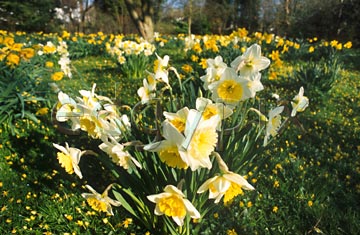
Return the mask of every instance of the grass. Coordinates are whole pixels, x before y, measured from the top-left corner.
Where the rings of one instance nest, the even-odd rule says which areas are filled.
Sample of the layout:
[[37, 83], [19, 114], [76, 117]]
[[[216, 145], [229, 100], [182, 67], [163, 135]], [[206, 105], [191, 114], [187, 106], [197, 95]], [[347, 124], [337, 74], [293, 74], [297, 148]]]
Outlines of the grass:
[[[303, 130], [294, 122], [277, 145], [271, 148], [249, 167], [247, 177], [257, 190], [238, 197], [229, 205], [220, 207], [212, 216], [203, 219], [202, 234], [360, 234], [360, 142], [360, 109], [359, 80], [360, 72], [356, 64], [360, 56], [357, 50], [351, 50], [351, 58], [346, 57], [342, 58], [344, 64], [331, 88], [313, 99], [310, 96], [310, 107], [299, 117]], [[0, 162], [0, 234], [143, 234], [147, 232], [122, 209], [115, 210], [115, 216], [110, 217], [92, 210], [81, 197], [81, 193], [86, 191], [83, 185], [88, 182], [67, 174], [59, 165], [52, 144], [67, 141], [88, 148], [94, 148], [98, 145], [84, 136], [64, 136], [56, 131], [50, 121], [50, 112], [46, 115], [38, 116], [40, 123], [20, 121], [18, 128], [25, 131], [21, 135], [9, 136], [7, 132], [1, 129]], [[90, 55], [72, 60], [73, 72], [73, 79], [64, 79], [58, 82], [60, 88], [70, 94], [76, 94], [80, 88], [90, 90], [93, 83], [97, 83], [97, 93], [108, 96], [118, 105], [132, 105], [139, 101], [135, 91], [143, 84], [141, 79], [126, 78], [121, 74], [117, 64], [106, 55]], [[81, 161], [81, 166], [97, 174], [91, 179], [98, 188], [108, 179], [101, 173], [102, 163], [90, 157]], [[275, 82], [267, 81], [276, 92], [288, 94], [290, 98], [294, 95], [289, 88], [296, 84], [295, 78], [284, 76]], [[174, 55], [174, 66], [180, 67], [186, 60], [186, 55]], [[53, 106], [56, 99], [56, 94], [46, 93]], [[177, 49], [163, 48], [161, 52], [170, 54]], [[288, 62], [293, 64], [305, 62], [295, 59]]]

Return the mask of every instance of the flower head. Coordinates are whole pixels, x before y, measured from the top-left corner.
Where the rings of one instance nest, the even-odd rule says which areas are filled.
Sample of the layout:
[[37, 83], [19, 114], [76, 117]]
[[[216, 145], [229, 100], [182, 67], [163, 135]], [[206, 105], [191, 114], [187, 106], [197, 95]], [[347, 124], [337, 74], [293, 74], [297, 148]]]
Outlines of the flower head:
[[236, 196], [242, 193], [242, 189], [250, 190], [254, 190], [254, 187], [248, 183], [246, 179], [238, 174], [235, 173], [228, 170], [228, 168], [224, 162], [221, 158], [219, 154], [214, 153], [219, 164], [220, 168], [222, 172], [221, 175], [216, 176], [205, 181], [198, 189], [197, 193], [202, 193], [209, 190], [209, 199], [215, 199], [215, 203], [218, 203], [222, 198], [225, 194], [224, 202], [226, 203]]
[[258, 44], [254, 44], [248, 48], [243, 55], [239, 56], [231, 63], [231, 67], [233, 68], [243, 76], [249, 76], [262, 70], [266, 68], [270, 65], [270, 61], [268, 58], [261, 56], [261, 48]]
[[108, 197], [108, 192], [112, 186], [112, 184], [110, 184], [104, 191], [101, 195], [93, 189], [90, 185], [86, 185], [86, 188], [92, 193], [82, 193], [82, 197], [84, 197], [87, 201], [87, 202], [92, 208], [93, 209], [100, 212], [105, 212], [109, 215], [114, 215], [112, 210], [112, 206], [121, 206], [121, 203]]
[[106, 141], [99, 145], [99, 148], [109, 155], [114, 163], [122, 167], [130, 172], [135, 169], [137, 167], [141, 169], [142, 167], [140, 163], [133, 157], [131, 156], [129, 152], [124, 149], [124, 146], [117, 142], [114, 138], [110, 137], [110, 141]]
[[164, 58], [162, 58], [156, 54], [157, 58], [157, 59], [154, 63], [154, 68], [155, 78], [164, 82], [167, 84], [169, 83], [168, 77], [168, 73], [167, 69], [169, 60], [169, 56], [167, 55], [164, 56]]
[[295, 116], [297, 112], [302, 112], [308, 107], [309, 103], [309, 99], [305, 96], [303, 96], [304, 92], [304, 88], [302, 87], [301, 87], [298, 94], [294, 97], [293, 101], [291, 102], [292, 108], [291, 116], [293, 117]]
[[264, 146], [266, 146], [270, 137], [270, 136], [275, 137], [281, 124], [281, 118], [280, 113], [284, 110], [284, 106], [279, 106], [274, 109], [270, 110], [269, 115], [268, 121], [266, 127], [266, 131], [264, 141]]
[[184, 223], [184, 219], [187, 214], [189, 214], [191, 218], [196, 219], [200, 219], [200, 214], [197, 210], [188, 199], [186, 199], [184, 194], [176, 187], [171, 185], [167, 185], [164, 189], [163, 193], [156, 194], [147, 196], [147, 198], [152, 202], [157, 204], [154, 211], [156, 215], [165, 215], [173, 218], [173, 219], [178, 226], [182, 226]]
[[185, 163], [190, 166], [191, 170], [194, 171], [200, 167], [204, 167], [210, 169], [212, 166], [209, 156], [214, 150], [218, 139], [218, 135], [216, 129], [220, 120], [219, 115], [215, 115], [206, 120], [202, 119], [202, 113], [193, 109], [189, 111], [184, 133], [186, 137], [181, 146], [180, 156]]
[[71, 174], [75, 173], [80, 179], [83, 177], [78, 164], [79, 164], [81, 156], [90, 151], [82, 151], [76, 148], [69, 147], [68, 143], [67, 142], [65, 147], [64, 147], [54, 143], [53, 144], [54, 147], [61, 151], [57, 153], [57, 157], [61, 166], [65, 169], [67, 173]]
[[212, 93], [211, 99], [216, 102], [223, 102], [230, 105], [237, 105], [241, 101], [243, 101], [251, 97], [252, 93], [248, 86], [249, 80], [240, 77], [236, 74], [235, 70], [231, 68], [226, 68], [219, 81], [213, 83], [209, 85], [209, 88]]
[[148, 102], [150, 100], [155, 97], [155, 93], [154, 92], [156, 89], [156, 84], [154, 79], [152, 78], [153, 74], [150, 74], [148, 77], [150, 81], [149, 83], [147, 79], [143, 79], [143, 87], [140, 87], [137, 91], [138, 96], [141, 98], [141, 101], [143, 104]]
[[181, 148], [181, 144], [182, 144], [185, 138], [174, 125], [167, 121], [163, 122], [163, 135], [165, 139], [159, 142], [151, 143], [144, 146], [144, 149], [148, 151], [157, 152], [161, 161], [167, 164], [168, 166], [176, 168], [185, 169], [188, 167], [188, 163], [184, 162], [180, 155]]

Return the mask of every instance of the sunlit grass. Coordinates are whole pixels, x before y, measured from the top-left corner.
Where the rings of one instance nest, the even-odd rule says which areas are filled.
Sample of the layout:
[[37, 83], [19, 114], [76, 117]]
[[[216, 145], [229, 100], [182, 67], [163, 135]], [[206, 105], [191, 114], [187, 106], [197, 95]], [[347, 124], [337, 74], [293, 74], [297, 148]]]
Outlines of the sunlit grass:
[[[360, 87], [359, 72], [354, 59], [360, 56], [350, 49], [340, 56], [344, 62], [337, 78], [331, 88], [315, 99], [310, 98], [309, 110], [300, 115], [302, 128], [295, 122], [278, 145], [264, 154], [259, 162], [253, 162], [249, 169], [247, 179], [257, 190], [238, 197], [230, 204], [220, 208], [212, 217], [204, 218], [204, 228], [202, 234], [358, 234], [360, 230], [359, 220], [360, 170], [360, 123], [359, 116], [360, 96], [358, 91]], [[85, 191], [83, 185], [87, 183], [68, 175], [58, 164], [55, 151], [51, 148], [51, 143], [65, 140], [85, 148], [93, 148], [97, 143], [88, 141], [86, 137], [70, 136], [64, 137], [56, 132], [50, 121], [51, 109], [57, 94], [42, 90], [50, 101], [49, 103], [32, 102], [31, 111], [35, 112], [42, 107], [47, 107], [49, 112], [37, 113], [39, 123], [32, 120], [17, 121], [15, 125], [19, 134], [12, 136], [1, 127], [0, 162], [0, 234], [107, 234], [111, 233], [122, 234], [145, 234], [141, 227], [133, 222], [123, 209], [116, 210], [114, 217], [93, 211], [85, 202], [80, 194]], [[170, 54], [172, 59], [170, 64], [177, 68], [183, 78], [193, 77], [195, 80], [202, 73], [201, 60], [223, 52], [229, 61], [246, 46], [253, 42], [261, 43], [267, 56], [271, 55], [272, 62], [276, 66], [270, 68], [263, 81], [277, 92], [291, 96], [290, 91], [297, 84], [297, 80], [291, 77], [300, 64], [305, 64], [308, 58], [318, 62], [320, 56], [326, 55], [331, 51], [341, 52], [346, 49], [344, 44], [311, 39], [295, 42], [265, 34], [248, 35], [243, 29], [227, 37], [215, 36], [206, 42], [200, 36], [186, 53], [179, 49], [185, 44], [181, 35], [176, 39], [163, 36], [156, 41], [165, 43], [158, 49], [159, 55]], [[76, 96], [80, 89], [91, 90], [92, 84], [97, 83], [97, 94], [109, 96], [117, 105], [133, 105], [139, 101], [135, 91], [142, 85], [142, 80], [129, 78], [123, 75], [117, 64], [104, 54], [105, 43], [112, 38], [100, 34], [88, 35], [62, 36], [70, 45], [80, 41], [83, 48], [68, 48], [75, 53], [71, 63], [73, 77], [56, 82], [60, 89]], [[81, 163], [95, 171], [103, 166], [94, 159], [90, 158]], [[56, 37], [44, 35], [31, 40], [45, 42]], [[107, 180], [100, 173], [91, 180]], [[44, 82], [52, 82], [48, 73], [43, 79]], [[235, 39], [240, 41], [236, 48], [231, 44]], [[346, 53], [351, 53], [351, 58], [345, 57]], [[97, 53], [90, 53], [92, 48]]]

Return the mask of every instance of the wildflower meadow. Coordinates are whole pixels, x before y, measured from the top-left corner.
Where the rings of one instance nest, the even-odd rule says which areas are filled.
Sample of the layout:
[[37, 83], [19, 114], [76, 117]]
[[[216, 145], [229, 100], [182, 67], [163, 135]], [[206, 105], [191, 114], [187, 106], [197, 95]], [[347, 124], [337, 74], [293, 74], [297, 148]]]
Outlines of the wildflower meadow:
[[360, 176], [359, 63], [360, 51], [352, 46], [352, 42], [328, 41], [318, 38], [289, 38], [260, 32], [250, 33], [244, 28], [240, 28], [227, 35], [164, 35], [156, 33], [154, 42], [150, 43], [136, 35], [88, 34], [63, 32], [50, 34], [0, 31], [0, 234], [203, 234], [235, 235], [248, 234], [360, 234]]

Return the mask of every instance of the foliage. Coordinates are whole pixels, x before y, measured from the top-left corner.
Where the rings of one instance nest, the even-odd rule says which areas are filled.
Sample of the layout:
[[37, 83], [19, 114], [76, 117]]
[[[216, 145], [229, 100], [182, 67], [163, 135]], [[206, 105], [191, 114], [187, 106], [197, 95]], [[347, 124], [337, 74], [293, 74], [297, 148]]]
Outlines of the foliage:
[[25, 1], [14, 0], [10, 1], [0, 1], [0, 7], [2, 14], [2, 18], [0, 19], [3, 30], [18, 31], [38, 32], [41, 31], [49, 32], [53, 31], [57, 27], [54, 21], [54, 10], [56, 5], [55, 1], [50, 0], [30, 1]]

